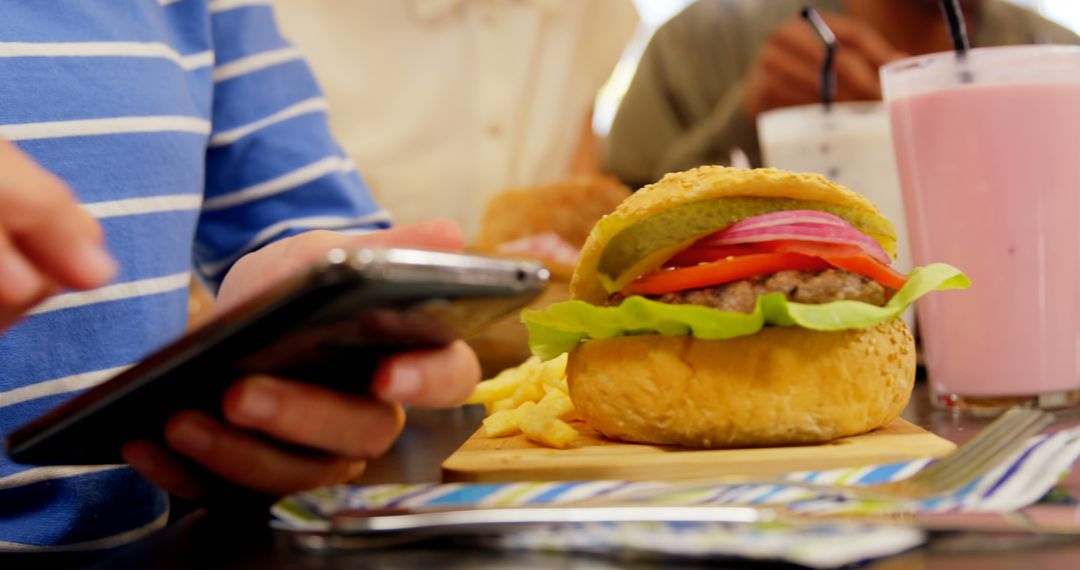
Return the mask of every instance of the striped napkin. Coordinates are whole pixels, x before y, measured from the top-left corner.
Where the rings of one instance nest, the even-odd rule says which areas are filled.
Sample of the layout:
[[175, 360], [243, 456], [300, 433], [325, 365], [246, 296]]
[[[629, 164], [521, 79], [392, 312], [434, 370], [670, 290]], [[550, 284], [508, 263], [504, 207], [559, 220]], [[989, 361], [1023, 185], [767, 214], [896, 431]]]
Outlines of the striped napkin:
[[[924, 543], [926, 534], [912, 527], [861, 522], [824, 522], [808, 526], [773, 522], [752, 524], [718, 523], [639, 523], [559, 525], [504, 534], [493, 541], [499, 548], [567, 550], [612, 554], [643, 553], [682, 557], [730, 557], [790, 562], [816, 568], [833, 567], [892, 555]], [[955, 493], [914, 501], [867, 501], [827, 495], [781, 484], [733, 484], [682, 492], [650, 493], [649, 503], [677, 505], [754, 505], [810, 514], [869, 514], [931, 512], [1005, 512], [1024, 508], [1044, 498], [1067, 473], [1080, 455], [1080, 427], [1032, 438], [1010, 460]], [[328, 531], [332, 514], [347, 510], [471, 506], [555, 505], [602, 497], [611, 499], [670, 488], [670, 482], [583, 481], [480, 484], [416, 484], [331, 487], [293, 495], [278, 502], [272, 509], [274, 528], [287, 531]], [[911, 476], [934, 460], [924, 459], [904, 463], [786, 474], [784, 478], [795, 481], [857, 485], [900, 480]]]

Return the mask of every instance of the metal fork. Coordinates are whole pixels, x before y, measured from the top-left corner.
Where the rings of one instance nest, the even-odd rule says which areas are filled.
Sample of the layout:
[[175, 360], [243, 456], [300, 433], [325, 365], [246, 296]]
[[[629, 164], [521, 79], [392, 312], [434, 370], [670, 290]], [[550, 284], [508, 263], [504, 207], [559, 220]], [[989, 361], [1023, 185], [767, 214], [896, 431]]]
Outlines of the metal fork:
[[779, 478], [766, 479], [756, 478], [727, 478], [714, 480], [679, 483], [663, 488], [646, 490], [593, 501], [587, 500], [577, 504], [622, 503], [661, 499], [713, 488], [738, 484], [755, 485], [772, 485], [808, 490], [824, 494], [859, 499], [882, 500], [917, 500], [946, 494], [958, 490], [990, 471], [1023, 447], [1027, 440], [1053, 422], [1054, 416], [1044, 411], [1012, 407], [974, 437], [944, 458], [921, 470], [912, 477], [898, 481], [863, 485], [822, 484]]

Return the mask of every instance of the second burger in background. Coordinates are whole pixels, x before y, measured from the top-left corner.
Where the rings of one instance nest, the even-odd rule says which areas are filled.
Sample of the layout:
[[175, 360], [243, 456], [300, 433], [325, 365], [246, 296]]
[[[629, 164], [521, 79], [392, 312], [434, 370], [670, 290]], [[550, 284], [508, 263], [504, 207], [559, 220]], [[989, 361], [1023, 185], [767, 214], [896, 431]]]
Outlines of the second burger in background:
[[919, 297], [931, 291], [967, 287], [969, 281], [955, 268], [939, 263], [902, 275], [889, 267], [896, 247], [894, 227], [864, 198], [817, 175], [765, 169], [749, 170], [718, 167], [703, 167], [670, 175], [634, 194], [592, 229], [570, 285], [573, 300], [524, 314], [533, 351], [544, 359], [570, 352], [567, 370], [570, 395], [580, 417], [605, 436], [626, 441], [699, 447], [762, 446], [820, 442], [873, 430], [896, 418], [909, 400], [915, 373], [915, 343], [899, 315]]

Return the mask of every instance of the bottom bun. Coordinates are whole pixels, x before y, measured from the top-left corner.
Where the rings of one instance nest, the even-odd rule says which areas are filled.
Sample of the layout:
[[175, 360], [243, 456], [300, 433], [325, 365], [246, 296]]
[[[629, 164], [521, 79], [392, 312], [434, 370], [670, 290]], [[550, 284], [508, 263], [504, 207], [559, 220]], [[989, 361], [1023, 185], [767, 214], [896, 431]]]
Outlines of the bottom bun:
[[823, 333], [795, 327], [768, 327], [754, 335], [723, 340], [653, 335], [629, 336], [583, 342], [570, 355], [567, 370], [570, 394], [579, 414], [591, 426], [609, 438], [633, 442], [715, 448], [817, 443], [870, 431], [894, 420], [906, 406], [914, 383], [916, 363], [914, 341], [902, 319], [894, 319], [869, 329]]

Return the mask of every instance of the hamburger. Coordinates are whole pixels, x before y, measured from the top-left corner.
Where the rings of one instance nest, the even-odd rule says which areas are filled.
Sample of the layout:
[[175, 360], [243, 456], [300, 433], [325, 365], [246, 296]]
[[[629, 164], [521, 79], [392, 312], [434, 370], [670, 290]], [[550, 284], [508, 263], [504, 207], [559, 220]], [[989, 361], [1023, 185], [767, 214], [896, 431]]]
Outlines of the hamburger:
[[918, 298], [932, 291], [968, 287], [967, 277], [946, 264], [933, 264], [902, 275], [891, 267], [896, 247], [895, 228], [867, 199], [818, 175], [767, 169], [752, 170], [707, 166], [667, 176], [633, 194], [593, 227], [571, 279], [571, 300], [523, 314], [533, 352], [545, 360], [569, 351], [567, 370], [570, 396], [581, 418], [606, 437], [633, 442], [711, 448], [819, 443], [873, 430], [896, 418], [907, 404], [914, 383], [916, 353], [912, 335], [899, 315]]

